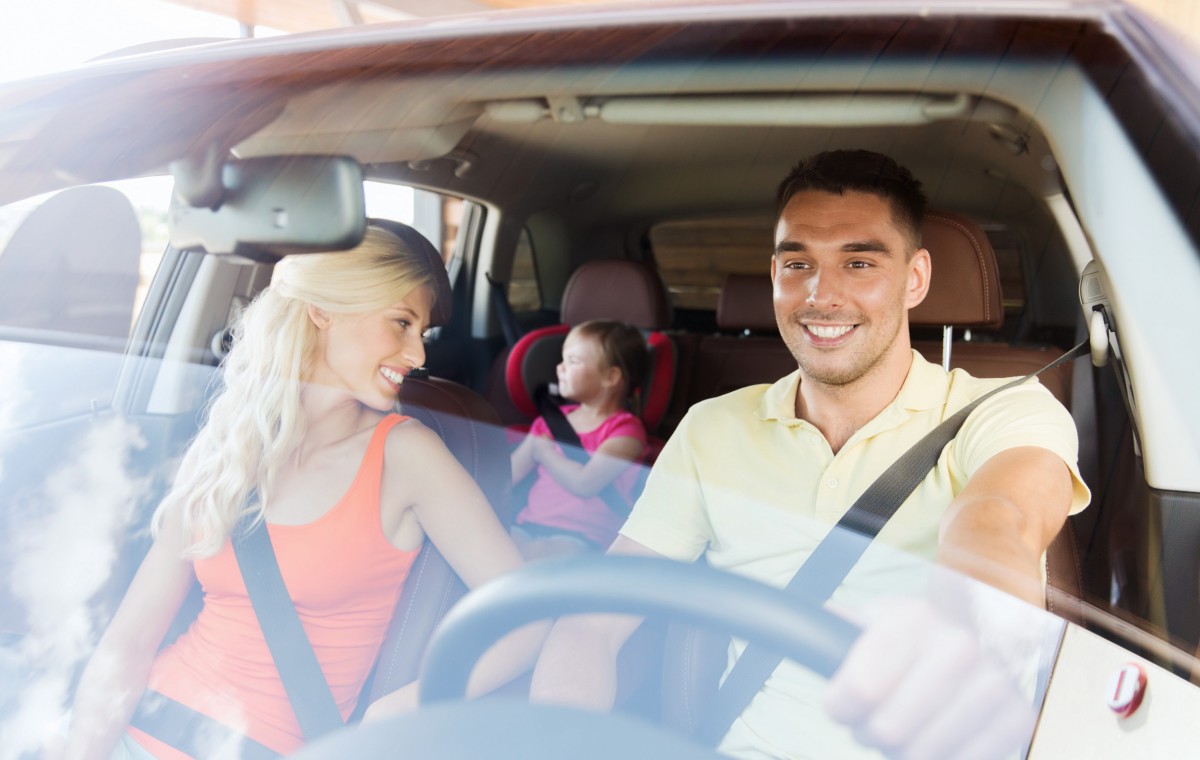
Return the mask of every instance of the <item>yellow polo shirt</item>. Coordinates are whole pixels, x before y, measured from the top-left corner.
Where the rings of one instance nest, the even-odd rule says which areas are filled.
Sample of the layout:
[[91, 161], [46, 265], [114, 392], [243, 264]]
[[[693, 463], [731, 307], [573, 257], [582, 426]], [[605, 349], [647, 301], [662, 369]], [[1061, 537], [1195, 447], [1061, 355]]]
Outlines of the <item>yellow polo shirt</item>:
[[[752, 386], [695, 405], [666, 444], [621, 534], [663, 555], [689, 563], [704, 554], [710, 565], [783, 588], [816, 546], [867, 487], [903, 453], [937, 425], [976, 398], [1012, 379], [977, 379], [958, 369], [948, 373], [914, 351], [912, 367], [896, 399], [853, 435], [836, 455], [817, 428], [794, 415], [799, 371], [769, 385]], [[1040, 384], [1030, 382], [995, 395], [972, 412], [953, 441], [945, 447], [935, 467], [890, 520], [830, 600], [834, 606], [853, 608], [880, 597], [921, 592], [934, 556], [943, 512], [976, 470], [997, 453], [1013, 447], [1038, 446], [1054, 452], [1067, 464], [1074, 477], [1073, 514], [1087, 506], [1090, 496], [1077, 471], [1077, 434], [1069, 412]], [[785, 660], [732, 727], [720, 750], [739, 757], [874, 757], [824, 715], [820, 705], [824, 680]], [[731, 664], [745, 644], [735, 640], [730, 653]]]

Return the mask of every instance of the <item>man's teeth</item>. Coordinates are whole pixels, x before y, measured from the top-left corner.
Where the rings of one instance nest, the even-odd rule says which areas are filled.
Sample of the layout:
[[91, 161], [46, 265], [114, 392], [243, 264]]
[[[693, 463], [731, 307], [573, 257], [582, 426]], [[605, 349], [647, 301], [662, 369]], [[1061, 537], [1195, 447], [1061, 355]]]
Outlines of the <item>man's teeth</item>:
[[399, 373], [387, 368], [382, 368], [381, 373], [389, 380], [395, 384], [399, 385], [403, 383], [405, 377]]
[[837, 338], [849, 332], [853, 327], [853, 325], [833, 326], [807, 325], [807, 329], [818, 338], [827, 339]]

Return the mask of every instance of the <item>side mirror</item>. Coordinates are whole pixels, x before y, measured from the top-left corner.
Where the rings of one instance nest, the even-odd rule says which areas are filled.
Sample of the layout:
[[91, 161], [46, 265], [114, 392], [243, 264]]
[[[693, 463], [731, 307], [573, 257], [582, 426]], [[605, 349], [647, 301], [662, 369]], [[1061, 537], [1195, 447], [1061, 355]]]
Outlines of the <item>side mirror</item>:
[[[169, 239], [174, 248], [201, 248], [211, 254], [236, 256], [258, 261], [272, 261], [289, 254], [344, 250], [354, 247], [364, 238], [366, 223], [362, 169], [354, 159], [341, 156], [272, 156], [229, 161], [218, 166], [180, 162], [171, 166], [177, 180], [169, 211]], [[190, 191], [203, 185], [203, 194]]]

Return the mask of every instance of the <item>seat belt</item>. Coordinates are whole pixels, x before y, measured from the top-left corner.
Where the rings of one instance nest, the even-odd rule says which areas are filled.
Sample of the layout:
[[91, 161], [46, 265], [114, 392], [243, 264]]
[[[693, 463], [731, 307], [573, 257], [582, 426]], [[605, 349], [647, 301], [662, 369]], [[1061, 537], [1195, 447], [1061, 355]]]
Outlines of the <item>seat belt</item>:
[[[1089, 343], [1084, 341], [1045, 367], [993, 390], [975, 400], [944, 421], [906, 451], [867, 488], [814, 550], [785, 587], [785, 591], [812, 605], [823, 605], [842, 582], [880, 531], [936, 464], [942, 450], [955, 436], [971, 412], [987, 399], [1089, 352]], [[697, 725], [694, 738], [708, 746], [716, 747], [738, 717], [746, 709], [784, 657], [751, 643], [743, 651]]]
[[[345, 725], [286, 587], [264, 521], [248, 530], [249, 518], [238, 521], [231, 542], [251, 603], [303, 736], [308, 741]], [[281, 757], [277, 753], [202, 713], [152, 690], [147, 690], [139, 702], [130, 724], [174, 748], [199, 758], [211, 749], [214, 737], [238, 744], [242, 756], [255, 760]], [[253, 490], [247, 498], [247, 504], [256, 497]]]
[[[534, 393], [534, 399], [540, 413], [555, 440], [560, 444], [565, 456], [585, 467], [592, 457], [584, 448], [580, 438], [561, 409], [551, 396], [546, 386], [539, 386]], [[614, 482], [610, 482], [597, 494], [617, 515], [625, 515], [629, 513], [632, 504], [617, 491]]]
[[245, 518], [235, 531], [232, 544], [251, 602], [285, 690], [306, 741], [310, 741], [345, 724], [283, 580], [264, 519], [248, 531]]
[[500, 325], [508, 347], [512, 348], [524, 334], [509, 300], [505, 284], [493, 279], [490, 273], [484, 273], [493, 296], [492, 301], [495, 306]]

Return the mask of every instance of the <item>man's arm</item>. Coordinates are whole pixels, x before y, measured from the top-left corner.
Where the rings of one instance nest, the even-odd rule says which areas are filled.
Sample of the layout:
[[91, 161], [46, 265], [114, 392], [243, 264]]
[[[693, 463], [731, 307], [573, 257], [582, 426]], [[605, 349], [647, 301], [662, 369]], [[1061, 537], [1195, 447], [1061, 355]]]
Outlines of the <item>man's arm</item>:
[[1056, 454], [1044, 448], [1025, 446], [1001, 451], [987, 460], [974, 474], [944, 514], [939, 535], [938, 563], [963, 573], [1038, 606], [1044, 605], [1041, 563], [1045, 551], [1064, 524], [1072, 504], [1073, 476], [1065, 462]]
[[[617, 688], [617, 657], [620, 649], [641, 624], [643, 618], [629, 615], [578, 615], [562, 618], [556, 623], [545, 643], [534, 670], [530, 693], [531, 701], [563, 704], [598, 711], [607, 711], [613, 707]], [[619, 536], [607, 552], [613, 555], [661, 557], [663, 556], [624, 536]]]
[[[955, 608], [972, 596], [991, 626], [1014, 626], [1027, 633], [1044, 624], [1044, 614], [1018, 604], [983, 603], [984, 597], [951, 572], [929, 589], [930, 601], [896, 599], [877, 611], [830, 683], [825, 702], [830, 715], [852, 729], [859, 741], [892, 756], [927, 757], [1006, 757], [1028, 739], [1036, 718], [1026, 696], [1013, 680], [1011, 666], [1000, 653], [983, 651], [974, 627], [961, 619], [973, 611]], [[1073, 474], [1060, 456], [1040, 447], [1026, 446], [1003, 450], [984, 461], [945, 512], [939, 534], [938, 563], [1041, 608], [1044, 600], [1041, 570], [1042, 555], [1067, 519], [1074, 492]]]

